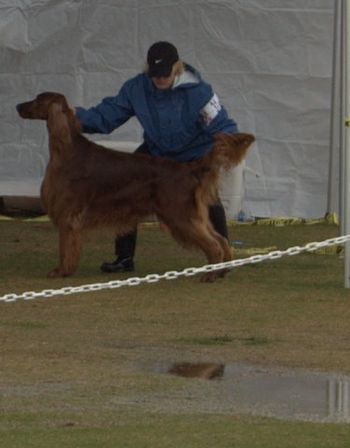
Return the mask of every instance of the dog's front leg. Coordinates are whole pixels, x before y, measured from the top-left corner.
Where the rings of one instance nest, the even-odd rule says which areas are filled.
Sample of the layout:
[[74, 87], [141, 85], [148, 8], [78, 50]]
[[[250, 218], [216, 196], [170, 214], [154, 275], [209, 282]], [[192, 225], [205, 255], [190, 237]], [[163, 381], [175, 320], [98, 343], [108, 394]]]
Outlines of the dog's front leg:
[[65, 224], [63, 225], [59, 225], [59, 258], [60, 262], [58, 267], [52, 270], [47, 275], [52, 278], [55, 277], [63, 277], [71, 275], [75, 272], [78, 266], [80, 258], [81, 248], [81, 231], [80, 227]]

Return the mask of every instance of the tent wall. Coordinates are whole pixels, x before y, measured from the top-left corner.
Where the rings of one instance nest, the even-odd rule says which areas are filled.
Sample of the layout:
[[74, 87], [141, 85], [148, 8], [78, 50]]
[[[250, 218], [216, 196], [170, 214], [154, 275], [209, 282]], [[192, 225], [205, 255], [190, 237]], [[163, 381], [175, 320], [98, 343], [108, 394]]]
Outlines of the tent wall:
[[[59, 91], [65, 94], [72, 105], [94, 106], [103, 97], [115, 94], [123, 82], [143, 69], [147, 49], [155, 40], [170, 40], [177, 46], [183, 59], [195, 66], [212, 85], [241, 130], [254, 133], [258, 139], [245, 162], [243, 208], [248, 215], [319, 217], [325, 213], [327, 205], [327, 179], [328, 173], [332, 62], [333, 12], [334, 2], [329, 0], [104, 0], [0, 0], [0, 161], [0, 195], [19, 195], [37, 193], [48, 156], [46, 130], [43, 123], [21, 120], [16, 114], [15, 105], [45, 90]], [[143, 135], [135, 118], [104, 139], [123, 141], [140, 141]]]

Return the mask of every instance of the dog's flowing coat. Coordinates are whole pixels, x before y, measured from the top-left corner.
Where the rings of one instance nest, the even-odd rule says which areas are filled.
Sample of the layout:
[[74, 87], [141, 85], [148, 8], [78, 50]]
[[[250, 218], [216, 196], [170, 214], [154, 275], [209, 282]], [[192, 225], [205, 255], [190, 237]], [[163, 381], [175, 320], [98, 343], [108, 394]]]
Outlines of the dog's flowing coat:
[[[46, 92], [37, 96], [34, 100], [19, 104], [16, 109], [22, 118], [47, 120], [49, 138], [50, 157], [41, 189], [41, 197], [44, 208], [59, 231], [59, 266], [48, 273], [50, 277], [73, 275], [78, 266], [81, 249], [81, 234], [83, 229], [100, 226], [112, 227], [117, 235], [122, 235], [134, 229], [139, 221], [151, 214], [157, 215], [160, 220], [166, 224], [175, 240], [185, 247], [194, 247], [200, 249], [207, 257], [208, 263], [218, 263], [231, 260], [232, 256], [228, 242], [214, 230], [208, 217], [208, 205], [216, 201], [219, 172], [220, 168], [227, 168], [239, 164], [255, 137], [248, 134], [218, 134], [212, 150], [200, 159], [189, 163], [179, 163], [159, 157], [142, 154], [129, 154], [108, 149], [86, 139], [81, 133], [80, 125], [68, 105], [64, 96], [58, 93]], [[214, 271], [203, 275], [202, 281], [212, 281], [225, 272]]]

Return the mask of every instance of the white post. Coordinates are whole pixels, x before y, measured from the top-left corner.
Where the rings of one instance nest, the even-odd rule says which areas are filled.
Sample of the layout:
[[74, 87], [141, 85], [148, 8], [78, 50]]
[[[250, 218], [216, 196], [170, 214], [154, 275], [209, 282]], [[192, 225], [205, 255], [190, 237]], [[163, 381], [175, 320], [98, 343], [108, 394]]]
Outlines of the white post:
[[340, 29], [339, 44], [340, 48], [339, 50], [340, 54], [339, 63], [340, 66], [339, 71], [340, 76], [339, 81], [339, 96], [340, 106], [338, 118], [339, 132], [339, 165], [338, 169], [339, 179], [339, 207], [340, 229], [340, 235], [344, 235], [345, 233], [344, 211], [345, 191], [345, 152], [344, 137], [345, 131], [344, 127], [345, 107], [345, 62], [345, 18], [345, 0], [339, 0], [340, 5], [337, 6], [340, 10]]
[[[344, 0], [344, 41], [344, 67], [345, 71], [344, 76], [344, 90], [340, 93], [344, 96], [345, 116], [342, 118], [345, 129], [344, 134], [344, 208], [343, 212], [344, 218], [344, 231], [346, 235], [350, 233], [350, 0]], [[350, 242], [345, 242], [345, 277], [345, 288], [350, 288]]]
[[[333, 50], [332, 73], [331, 117], [330, 122], [330, 143], [329, 160], [328, 183], [327, 206], [327, 213], [337, 212], [341, 214], [342, 207], [339, 205], [342, 198], [342, 193], [340, 189], [340, 180], [342, 177], [340, 169], [342, 153], [341, 152], [342, 145], [341, 141], [343, 128], [340, 118], [342, 115], [341, 108], [342, 110], [341, 95], [342, 75], [340, 70], [343, 66], [342, 59], [343, 55], [342, 32], [343, 0], [335, 1], [334, 10], [333, 33]], [[338, 183], [334, 179], [339, 176]]]

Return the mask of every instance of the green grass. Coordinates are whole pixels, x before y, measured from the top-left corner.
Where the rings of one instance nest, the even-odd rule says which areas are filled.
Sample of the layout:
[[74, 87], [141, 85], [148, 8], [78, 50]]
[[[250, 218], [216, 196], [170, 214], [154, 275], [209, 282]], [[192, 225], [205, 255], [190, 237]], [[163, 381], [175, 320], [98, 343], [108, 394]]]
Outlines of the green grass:
[[[231, 417], [210, 415], [186, 417], [153, 415], [146, 419], [141, 417], [128, 424], [129, 416], [121, 417], [121, 421], [112, 416], [103, 428], [92, 423], [90, 428], [80, 426], [71, 422], [59, 422], [56, 427], [31, 430], [14, 430], [6, 432], [2, 438], [3, 446], [10, 446], [16, 448], [58, 448], [64, 446], [68, 448], [132, 448], [136, 447], [149, 448], [185, 447], [200, 448], [209, 448], [219, 446], [225, 448], [278, 448], [282, 446], [287, 448], [324, 448], [328, 447], [347, 448], [349, 432], [346, 427], [297, 423], [273, 422], [268, 419]], [[36, 422], [31, 422], [31, 427], [36, 425]]]
[[[217, 447], [262, 448], [281, 447], [334, 448], [347, 447], [350, 439], [350, 425], [282, 421], [275, 419], [196, 410], [195, 396], [210, 397], [211, 382], [160, 374], [152, 367], [161, 362], [195, 362], [246, 363], [269, 367], [280, 366], [350, 374], [350, 292], [343, 287], [343, 258], [337, 255], [303, 254], [238, 268], [214, 284], [201, 284], [198, 276], [116, 289], [0, 304], [0, 446], [8, 448], [75, 447], [136, 447]], [[100, 262], [113, 258], [113, 239], [109, 233], [97, 232], [87, 236], [81, 263], [76, 275], [70, 278], [49, 280], [45, 275], [57, 261], [57, 234], [49, 223], [0, 222], [0, 294], [56, 288], [108, 281], [129, 276], [107, 276], [99, 272]], [[144, 228], [140, 230], [136, 261], [137, 271], [134, 275], [142, 276], [206, 264], [202, 255], [185, 251], [176, 245], [167, 234], [155, 228]], [[232, 240], [244, 242], [239, 248], [275, 247], [282, 249], [337, 236], [338, 228], [333, 225], [302, 225], [281, 227], [257, 226], [237, 226], [230, 229]]]

